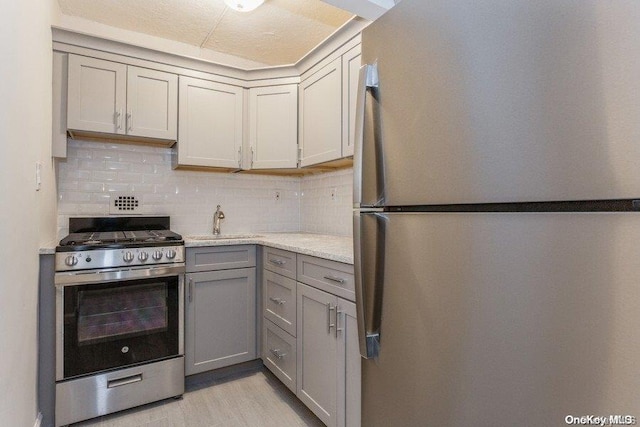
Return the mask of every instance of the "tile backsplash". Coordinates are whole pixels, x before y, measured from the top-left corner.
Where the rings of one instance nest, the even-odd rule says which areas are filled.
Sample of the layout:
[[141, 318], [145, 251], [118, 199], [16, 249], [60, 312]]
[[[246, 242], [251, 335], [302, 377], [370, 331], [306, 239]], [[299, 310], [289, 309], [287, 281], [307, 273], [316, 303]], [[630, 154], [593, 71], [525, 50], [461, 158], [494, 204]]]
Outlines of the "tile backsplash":
[[301, 181], [301, 190], [302, 200], [300, 206], [300, 214], [301, 230], [306, 232], [352, 236], [352, 210], [353, 172], [351, 168], [334, 172], [304, 177]]
[[[226, 217], [222, 223], [223, 233], [264, 232], [290, 232], [299, 231], [345, 235], [351, 235], [351, 169], [303, 178], [172, 170], [171, 165], [172, 150], [168, 148], [69, 140], [67, 158], [57, 163], [58, 216], [58, 236], [62, 239], [68, 232], [68, 219], [72, 216], [109, 216], [109, 205], [114, 195], [133, 195], [141, 202], [140, 213], [147, 215], [171, 215], [172, 229], [183, 234], [207, 234], [211, 232], [213, 215], [217, 204], [221, 205]], [[276, 200], [276, 191], [281, 196]]]

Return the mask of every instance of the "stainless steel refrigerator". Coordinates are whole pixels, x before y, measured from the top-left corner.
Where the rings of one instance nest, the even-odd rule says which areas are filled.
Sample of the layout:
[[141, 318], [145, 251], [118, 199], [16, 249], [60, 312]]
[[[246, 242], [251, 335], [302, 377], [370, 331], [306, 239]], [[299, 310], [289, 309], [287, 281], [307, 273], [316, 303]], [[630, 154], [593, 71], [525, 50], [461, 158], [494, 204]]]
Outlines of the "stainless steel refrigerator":
[[354, 242], [358, 316], [362, 366], [362, 426], [545, 426], [570, 424], [582, 416], [614, 416], [609, 421], [631, 423], [640, 414], [640, 4], [637, 0], [403, 0], [362, 32], [363, 62], [358, 99], [354, 169]]

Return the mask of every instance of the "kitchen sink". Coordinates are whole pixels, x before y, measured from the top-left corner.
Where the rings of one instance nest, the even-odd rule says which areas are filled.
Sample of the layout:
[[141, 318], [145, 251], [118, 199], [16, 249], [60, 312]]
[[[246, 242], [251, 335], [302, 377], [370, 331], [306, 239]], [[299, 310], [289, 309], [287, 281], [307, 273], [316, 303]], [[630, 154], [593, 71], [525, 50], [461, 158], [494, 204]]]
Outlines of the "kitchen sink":
[[262, 236], [254, 234], [223, 234], [217, 235], [210, 234], [206, 235], [195, 235], [185, 236], [186, 239], [197, 240], [227, 240], [244, 239], [257, 238]]

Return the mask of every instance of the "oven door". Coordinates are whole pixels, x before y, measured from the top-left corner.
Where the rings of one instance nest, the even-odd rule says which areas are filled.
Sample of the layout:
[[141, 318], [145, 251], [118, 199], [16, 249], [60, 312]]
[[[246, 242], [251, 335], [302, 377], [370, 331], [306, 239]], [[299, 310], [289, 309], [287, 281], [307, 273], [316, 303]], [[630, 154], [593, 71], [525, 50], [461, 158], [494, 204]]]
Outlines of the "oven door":
[[171, 358], [183, 354], [183, 320], [184, 266], [63, 274], [56, 274], [57, 349], [56, 380], [62, 380], [143, 363]]

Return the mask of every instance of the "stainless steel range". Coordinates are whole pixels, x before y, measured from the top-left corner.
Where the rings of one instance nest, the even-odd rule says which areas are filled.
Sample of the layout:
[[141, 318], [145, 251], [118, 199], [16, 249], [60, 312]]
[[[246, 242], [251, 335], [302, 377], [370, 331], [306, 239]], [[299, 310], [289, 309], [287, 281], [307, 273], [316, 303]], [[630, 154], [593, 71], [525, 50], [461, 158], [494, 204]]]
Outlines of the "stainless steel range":
[[106, 218], [70, 218], [70, 234], [60, 242], [55, 254], [56, 318], [56, 427], [167, 398], [182, 395], [184, 391], [184, 327], [183, 322], [185, 257], [182, 237], [170, 230], [170, 217], [110, 217]]

